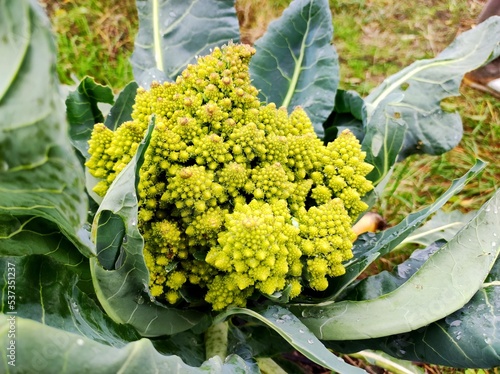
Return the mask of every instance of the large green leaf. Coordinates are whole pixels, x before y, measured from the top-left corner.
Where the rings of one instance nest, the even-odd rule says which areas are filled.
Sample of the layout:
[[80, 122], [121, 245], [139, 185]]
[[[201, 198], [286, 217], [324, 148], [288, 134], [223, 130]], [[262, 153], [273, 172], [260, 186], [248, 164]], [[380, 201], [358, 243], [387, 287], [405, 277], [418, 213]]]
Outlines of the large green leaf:
[[[163, 355], [155, 350], [153, 343], [145, 338], [128, 343], [122, 347], [110, 346], [77, 334], [58, 329], [27, 319], [18, 317], [15, 319], [16, 333], [15, 356], [9, 357], [10, 340], [7, 338], [12, 316], [0, 315], [1, 351], [2, 355], [1, 361], [6, 373], [33, 373], [48, 374], [59, 373], [76, 374], [89, 372], [134, 374], [139, 373], [176, 373], [183, 374], [230, 373], [255, 374], [254, 370], [248, 367], [242, 359], [235, 355], [230, 355], [224, 363], [219, 357], [213, 357], [206, 361], [198, 368], [185, 364], [180, 357], [172, 355]], [[15, 367], [9, 366], [9, 362], [14, 363]]]
[[[362, 148], [366, 153], [366, 162], [374, 166], [374, 169], [367, 175], [367, 179], [371, 180], [375, 186], [379, 185], [383, 188], [385, 184], [381, 183], [388, 174], [400, 155], [408, 128], [412, 124], [407, 124], [403, 121], [395, 116], [389, 115], [384, 107], [378, 107], [373, 115], [371, 124], [366, 127], [366, 132], [362, 142]], [[366, 117], [362, 120], [366, 123]]]
[[[0, 219], [0, 239], [2, 243], [0, 247], [0, 256], [47, 255], [56, 260], [62, 263], [75, 264], [83, 261], [83, 256], [75, 247], [60, 231], [58, 226], [40, 217], [26, 216], [2, 216]], [[83, 229], [81, 239], [87, 241], [89, 247], [93, 246], [88, 239], [83, 236], [84, 231]]]
[[[0, 6], [0, 14], [16, 16], [15, 22], [22, 26], [20, 35], [12, 36], [13, 20], [0, 23], [0, 35], [4, 35], [6, 43], [0, 43], [0, 55], [3, 61], [16, 69], [1, 70], [2, 80], [9, 83], [0, 102], [0, 220], [3, 226], [0, 247], [5, 252], [14, 253], [8, 249], [11, 241], [20, 233], [27, 222], [33, 223], [33, 217], [40, 227], [29, 226], [35, 236], [45, 235], [47, 227], [56, 225], [60, 231], [86, 255], [92, 255], [91, 249], [82, 242], [79, 236], [79, 230], [86, 218], [87, 202], [84, 193], [83, 173], [67, 138], [67, 127], [62, 101], [59, 95], [59, 85], [55, 71], [55, 47], [45, 18], [26, 1], [1, 1]], [[27, 49], [19, 62], [21, 54], [9, 52], [14, 48], [14, 43], [21, 50]], [[11, 74], [4, 79], [6, 73]]]
[[138, 86], [136, 82], [133, 81], [126, 85], [124, 89], [121, 91], [116, 99], [116, 102], [110, 110], [104, 122], [107, 127], [114, 131], [115, 130], [126, 121], [131, 121], [132, 119], [133, 104], [135, 103], [135, 97], [137, 93]]
[[[80, 292], [78, 287], [82, 285], [86, 286], [90, 279], [90, 272], [88, 260], [82, 257], [80, 259], [68, 257], [64, 263], [47, 256], [35, 255], [17, 257], [0, 257], [0, 267], [5, 270], [4, 275], [0, 280], [1, 298], [1, 313], [14, 313], [18, 316], [31, 319], [47, 325], [67, 331], [78, 333], [91, 338], [98, 338], [99, 334], [95, 331], [105, 331], [112, 328], [110, 319], [105, 317], [92, 299], [84, 293]], [[114, 335], [122, 338], [108, 339], [108, 344], [128, 338], [137, 338], [137, 333], [131, 333], [125, 326], [115, 329]], [[9, 304], [11, 293], [8, 291], [14, 291], [15, 299], [15, 305]], [[15, 288], [7, 287], [14, 284]]]
[[361, 143], [364, 137], [364, 125], [363, 121], [364, 101], [359, 94], [354, 91], [347, 91], [338, 89], [335, 98], [335, 104], [334, 109], [324, 124], [325, 132], [323, 140], [327, 143], [336, 139], [337, 135], [345, 129], [349, 129]]
[[255, 43], [256, 53], [250, 63], [250, 73], [254, 84], [260, 91], [260, 95], [263, 101], [273, 102], [280, 106], [285, 106], [291, 112], [296, 105], [303, 107], [311, 119], [319, 137], [324, 137], [323, 124], [332, 112], [335, 102], [335, 96], [339, 80], [338, 75], [339, 71], [337, 55], [331, 43], [333, 36], [333, 30], [330, 7], [327, 0], [294, 0], [278, 20], [271, 22], [266, 33]]
[[466, 214], [462, 213], [459, 211], [446, 212], [440, 209], [433, 217], [422, 226], [413, 232], [411, 236], [409, 236], [402, 241], [401, 245], [409, 243], [413, 243], [425, 246], [427, 246], [439, 240], [444, 240], [448, 241], [452, 239], [464, 225], [465, 225], [475, 216], [476, 212], [470, 212]]
[[173, 80], [189, 63], [193, 63], [196, 57], [208, 53], [210, 49], [231, 42], [239, 42], [239, 26], [234, 5], [234, 0], [190, 0], [186, 1], [164, 0], [137, 0], [137, 5], [139, 17], [139, 29], [135, 43], [135, 49], [131, 59], [134, 71], [135, 79], [141, 87], [147, 87], [153, 81]]
[[8, 91], [16, 77], [30, 45], [30, 35], [31, 31], [30, 26], [29, 8], [26, 6], [7, 6], [6, 0], [0, 1], [0, 8], [2, 11], [0, 14], [0, 70], [3, 74], [0, 74], [0, 103], [4, 96], [4, 94]]
[[85, 77], [80, 83], [75, 91], [71, 92], [68, 96], [66, 100], [67, 117], [70, 125], [70, 135], [73, 146], [80, 151], [81, 155], [85, 158], [89, 158], [88, 151], [88, 142], [95, 123], [104, 123], [104, 117], [97, 103], [101, 103], [114, 104], [114, 98], [113, 93], [110, 87], [104, 86], [96, 83], [92, 77]]
[[415, 250], [408, 259], [394, 268], [392, 272], [383, 271], [375, 275], [370, 276], [358, 282], [343, 298], [343, 300], [367, 300], [374, 299], [395, 290], [410, 278], [428, 259], [431, 255], [437, 251], [440, 247], [446, 243], [444, 240], [438, 241], [421, 250]]
[[[217, 357], [206, 362], [195, 345], [202, 348], [203, 339], [191, 333], [178, 334], [173, 337], [166, 337], [153, 341], [142, 339], [135, 329], [129, 325], [115, 324], [80, 288], [83, 278], [89, 276], [88, 261], [76, 263], [69, 259], [64, 263], [59, 263], [46, 256], [26, 256], [22, 257], [0, 257], [0, 267], [6, 271], [0, 281], [1, 295], [0, 322], [1, 352], [0, 366], [2, 372], [43, 373], [64, 372], [68, 373], [97, 372], [114, 373], [119, 371], [124, 373], [149, 372], [157, 372], [202, 373], [208, 371], [214, 373], [233, 372], [252, 373], [244, 361], [233, 355], [223, 364]], [[15, 357], [9, 359], [11, 340], [15, 340]], [[15, 367], [8, 366], [11, 359], [15, 359]], [[15, 295], [14, 299], [8, 297], [13, 291]], [[190, 366], [201, 366], [198, 370]], [[87, 272], [81, 271], [86, 266]], [[16, 287], [11, 289], [11, 283]]]
[[119, 348], [99, 343], [80, 335], [51, 327], [32, 320], [18, 317], [15, 319], [16, 331], [15, 355], [8, 357], [10, 343], [7, 337], [11, 316], [0, 315], [0, 327], [2, 345], [1, 349], [4, 373], [75, 373], [90, 372], [113, 373], [148, 373], [157, 372], [180, 373], [191, 373], [202, 372], [186, 366], [180, 358], [175, 356], [165, 357], [156, 352], [150, 341], [146, 339], [142, 339]]
[[364, 373], [365, 371], [346, 363], [340, 358], [334, 355], [329, 351], [325, 347], [309, 329], [302, 324], [300, 320], [286, 309], [279, 306], [270, 306], [259, 312], [245, 308], [232, 308], [220, 314], [216, 317], [216, 321], [221, 321], [230, 316], [240, 314], [251, 316], [263, 322], [274, 330], [280, 335], [293, 347], [314, 362], [326, 368], [337, 371], [344, 374], [357, 373]]
[[[465, 306], [446, 317], [423, 328], [407, 333], [374, 339], [355, 341], [333, 342], [326, 342], [327, 346], [341, 352], [355, 352], [361, 349], [381, 349], [393, 356], [407, 360], [428, 362], [434, 364], [462, 368], [476, 367], [487, 368], [500, 366], [500, 322], [498, 317], [500, 313], [500, 262], [498, 258], [496, 262], [481, 288]], [[495, 238], [500, 237], [500, 231]]]
[[125, 235], [125, 226], [123, 220], [119, 215], [115, 214], [109, 210], [102, 210], [97, 218], [96, 227], [96, 238], [99, 238], [96, 242], [96, 250], [99, 262], [105, 270], [111, 270], [115, 269], [118, 260], [121, 253], [121, 248]]
[[[137, 226], [138, 203], [136, 193], [136, 178], [138, 178], [138, 170], [153, 129], [154, 121], [152, 121], [147, 134], [133, 159], [117, 177], [111, 186], [99, 207], [94, 220], [94, 241], [98, 248], [104, 248], [104, 253], [98, 258], [91, 259], [92, 276], [97, 295], [101, 304], [108, 315], [117, 323], [130, 324], [136, 328], [142, 336], [157, 336], [174, 334], [208, 322], [209, 315], [195, 310], [186, 310], [167, 307], [157, 301], [149, 294], [149, 273], [144, 260], [143, 253], [144, 242]], [[117, 232], [107, 233], [105, 229], [99, 230], [100, 225], [107, 225], [120, 228]], [[100, 219], [104, 213], [106, 219]], [[112, 217], [111, 224], [107, 218]], [[121, 223], [116, 222], [121, 219]]]
[[367, 121], [368, 127], [375, 125], [378, 119], [373, 116], [376, 110], [382, 108], [388, 116], [402, 118], [408, 125], [408, 129], [401, 154], [402, 158], [414, 153], [441, 154], [455, 147], [460, 141], [462, 134], [462, 124], [458, 113], [445, 113], [440, 106], [441, 100], [450, 96], [457, 96], [459, 87], [464, 74], [480, 66], [493, 57], [500, 55], [500, 45], [498, 39], [491, 35], [500, 35], [500, 17], [493, 16], [470, 30], [457, 37], [455, 41], [435, 58], [416, 62], [387, 79], [365, 98], [367, 110]]
[[334, 278], [330, 281], [330, 285], [323, 295], [329, 299], [337, 299], [346, 288], [376, 259], [388, 253], [394, 249], [406, 238], [420, 226], [427, 218], [438, 210], [453, 196], [461, 190], [468, 181], [477, 176], [486, 165], [483, 161], [479, 161], [461, 178], [454, 180], [448, 190], [436, 200], [433, 204], [418, 211], [410, 214], [400, 223], [377, 234], [369, 233], [362, 235], [354, 244], [353, 250], [354, 258], [345, 264], [346, 268], [346, 273], [339, 277]]
[[347, 301], [299, 308], [295, 311], [301, 314], [301, 319], [319, 338], [327, 340], [349, 340], [373, 338], [408, 332], [420, 328], [447, 316], [464, 306], [480, 288], [492, 267], [500, 251], [500, 241], [498, 241], [498, 229], [500, 225], [500, 189], [491, 200], [483, 206], [475, 218], [467, 225], [450, 241], [433, 254], [418, 271], [397, 289], [374, 299], [359, 301]]

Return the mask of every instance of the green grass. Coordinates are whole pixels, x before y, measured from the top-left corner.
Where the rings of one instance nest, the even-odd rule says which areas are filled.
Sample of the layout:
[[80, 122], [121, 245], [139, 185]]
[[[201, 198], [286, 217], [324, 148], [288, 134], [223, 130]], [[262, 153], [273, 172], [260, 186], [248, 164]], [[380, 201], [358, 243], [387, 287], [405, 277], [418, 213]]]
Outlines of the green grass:
[[392, 223], [396, 223], [409, 213], [432, 202], [448, 188], [452, 180], [461, 176], [475, 163], [477, 157], [489, 163], [479, 177], [472, 181], [456, 196], [448, 204], [445, 208], [449, 210], [458, 209], [464, 212], [477, 209], [489, 199], [497, 187], [500, 180], [500, 168], [497, 161], [500, 156], [500, 151], [497, 145], [500, 138], [500, 127], [499, 123], [500, 101], [491, 98], [487, 98], [468, 88], [462, 88], [462, 96], [453, 100], [464, 121], [464, 135], [458, 147], [440, 156], [418, 155], [413, 155], [397, 166], [380, 205], [379, 209]]
[[64, 1], [40, 0], [41, 4], [45, 7], [50, 17], [57, 40], [59, 57], [57, 67], [61, 83], [73, 85], [87, 75], [94, 77], [96, 81], [118, 90], [133, 80], [132, 69], [128, 60], [133, 50], [133, 41], [137, 31], [138, 23], [134, 0], [115, 1], [111, 0], [87, 0], [78, 2]]

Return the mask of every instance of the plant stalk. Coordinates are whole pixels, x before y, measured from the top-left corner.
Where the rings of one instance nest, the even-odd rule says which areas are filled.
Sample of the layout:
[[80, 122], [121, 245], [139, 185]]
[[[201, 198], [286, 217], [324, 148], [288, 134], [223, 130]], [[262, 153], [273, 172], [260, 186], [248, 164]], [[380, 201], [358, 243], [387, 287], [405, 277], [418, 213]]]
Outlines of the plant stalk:
[[207, 360], [212, 357], [219, 356], [223, 362], [227, 356], [228, 334], [228, 321], [217, 323], [209, 327], [205, 333], [205, 346], [206, 358]]
[[264, 374], [287, 374], [287, 372], [280, 367], [275, 361], [270, 358], [256, 358], [256, 359], [260, 372]]

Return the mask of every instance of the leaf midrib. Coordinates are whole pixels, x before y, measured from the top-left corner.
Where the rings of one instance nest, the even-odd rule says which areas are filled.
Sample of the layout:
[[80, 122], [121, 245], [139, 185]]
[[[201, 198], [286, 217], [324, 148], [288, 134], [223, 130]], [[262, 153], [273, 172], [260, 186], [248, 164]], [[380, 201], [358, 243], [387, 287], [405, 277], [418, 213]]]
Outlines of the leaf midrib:
[[309, 15], [306, 29], [304, 33], [304, 36], [302, 40], [300, 51], [298, 59], [296, 59], [292, 51], [291, 55], [296, 61], [296, 63], [288, 91], [283, 101], [282, 106], [287, 107], [289, 106], [297, 86], [300, 75], [302, 68], [302, 63], [304, 59], [305, 54], [306, 42], [309, 32], [310, 28], [311, 10], [312, 4], [309, 4]]

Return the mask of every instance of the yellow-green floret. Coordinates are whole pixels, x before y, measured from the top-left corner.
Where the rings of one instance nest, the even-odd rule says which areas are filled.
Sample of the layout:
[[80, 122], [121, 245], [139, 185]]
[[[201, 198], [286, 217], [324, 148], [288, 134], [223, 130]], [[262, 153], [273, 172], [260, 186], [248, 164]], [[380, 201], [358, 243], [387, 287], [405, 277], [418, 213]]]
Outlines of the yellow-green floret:
[[186, 68], [174, 82], [152, 83], [150, 90], [138, 89], [131, 120], [113, 131], [100, 124], [95, 125], [89, 144], [89, 158], [86, 165], [91, 175], [98, 179], [93, 192], [103, 197], [119, 173], [132, 159], [153, 117], [155, 125], [139, 174], [138, 189], [138, 226], [144, 238], [144, 257], [150, 276], [149, 284], [151, 296], [171, 304], [183, 302], [187, 293], [200, 295], [217, 311], [233, 305], [244, 306], [249, 298], [257, 292], [269, 296], [286, 291], [290, 298], [297, 297], [306, 287], [319, 291], [327, 289], [329, 277], [339, 276], [346, 271], [342, 263], [352, 257], [352, 241], [355, 235], [351, 227], [357, 216], [368, 207], [361, 198], [374, 187], [365, 177], [373, 167], [364, 161], [365, 155], [354, 135], [346, 130], [326, 146], [316, 135], [312, 124], [305, 111], [298, 106], [289, 115], [286, 109], [259, 102], [257, 89], [252, 86], [247, 65], [255, 51], [251, 46], [230, 44], [214, 51]]

